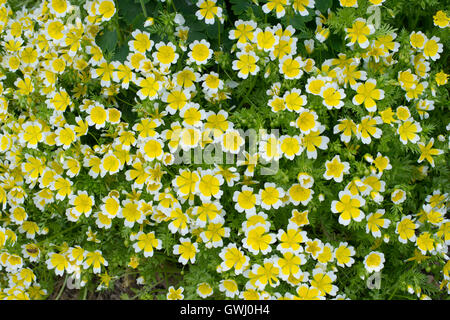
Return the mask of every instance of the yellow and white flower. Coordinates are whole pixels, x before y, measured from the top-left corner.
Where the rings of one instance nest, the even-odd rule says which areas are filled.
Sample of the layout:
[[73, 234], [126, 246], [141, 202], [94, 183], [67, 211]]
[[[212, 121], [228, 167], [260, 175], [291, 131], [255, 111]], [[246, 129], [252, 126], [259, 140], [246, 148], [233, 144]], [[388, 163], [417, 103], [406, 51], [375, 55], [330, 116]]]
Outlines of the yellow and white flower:
[[380, 272], [382, 268], [383, 270], [385, 259], [384, 254], [380, 252], [376, 251], [373, 251], [364, 257], [364, 265], [366, 269], [369, 273], [376, 272]]
[[184, 299], [184, 295], [183, 294], [184, 288], [182, 287], [176, 289], [172, 286], [170, 286], [168, 290], [168, 292], [166, 296], [167, 300], [182, 300]]
[[144, 220], [145, 216], [140, 208], [140, 206], [138, 202], [130, 199], [127, 199], [122, 201], [122, 209], [121, 211], [117, 213], [117, 217], [125, 219], [124, 220], [124, 225], [127, 227], [131, 228], [133, 227], [135, 223], [140, 224], [142, 224], [143, 220]]
[[346, 96], [343, 89], [340, 89], [336, 83], [332, 82], [333, 83], [327, 83], [321, 88], [320, 95], [323, 99], [322, 104], [328, 108], [326, 109], [332, 110], [333, 108], [338, 109], [340, 109], [344, 104], [343, 100]]
[[404, 190], [400, 189], [396, 189], [392, 192], [391, 197], [391, 199], [394, 204], [399, 204], [403, 203], [406, 199], [406, 193]]
[[208, 224], [204, 231], [200, 234], [200, 238], [202, 239], [204, 243], [206, 248], [215, 248], [223, 246], [223, 240], [222, 238], [230, 236], [230, 228], [224, 227], [225, 221], [223, 218], [219, 218], [217, 223], [212, 222]]
[[233, 200], [235, 203], [235, 209], [239, 212], [252, 213], [256, 213], [256, 206], [260, 205], [260, 198], [258, 194], [253, 193], [253, 188], [247, 187], [248, 186], [243, 186], [241, 190], [242, 191], [235, 191], [233, 195]]
[[205, 92], [213, 94], [218, 92], [218, 91], [223, 89], [224, 85], [224, 81], [219, 78], [219, 74], [218, 74], [214, 72], [211, 72], [207, 74], [206, 73], [199, 79], [204, 82], [202, 82], [202, 87]]
[[233, 70], [239, 71], [237, 76], [243, 79], [247, 79], [249, 75], [256, 75], [260, 69], [257, 63], [259, 61], [259, 57], [252, 51], [248, 52], [239, 51], [236, 55], [238, 60], [234, 60], [232, 64]]
[[269, 1], [262, 6], [263, 13], [267, 14], [272, 11], [275, 13], [277, 18], [282, 18], [285, 14], [286, 13], [285, 6], [289, 6], [290, 2], [289, 0], [268, 0]]
[[326, 180], [334, 179], [336, 183], [337, 182], [342, 182], [344, 173], [345, 174], [349, 174], [350, 164], [347, 162], [341, 162], [340, 157], [341, 156], [337, 155], [330, 161], [326, 160], [325, 164], [326, 170], [323, 176]]
[[88, 116], [86, 117], [86, 121], [87, 121], [89, 126], [95, 126], [96, 129], [100, 129], [104, 127], [105, 127], [107, 120], [107, 112], [103, 105], [99, 103], [93, 103], [95, 104], [91, 104], [87, 110]]
[[315, 0], [292, 0], [292, 6], [295, 12], [300, 14], [301, 16], [305, 16], [309, 15], [309, 11], [306, 9], [308, 8], [312, 9], [313, 8], [315, 4]]
[[88, 269], [92, 266], [94, 274], [99, 274], [101, 271], [101, 267], [104, 266], [104, 267], [108, 266], [108, 261], [102, 256], [102, 252], [100, 250], [96, 250], [91, 252], [87, 252], [85, 258], [84, 263], [82, 264], [84, 269]]
[[450, 24], [450, 19], [446, 14], [446, 13], [441, 10], [440, 10], [436, 12], [436, 13], [433, 17], [433, 21], [434, 25], [439, 27], [440, 28], [445, 28], [449, 26]]
[[162, 241], [156, 238], [154, 232], [145, 233], [141, 231], [135, 236], [136, 242], [132, 245], [136, 253], [143, 251], [144, 255], [144, 257], [152, 257], [155, 249], [161, 249], [162, 247]]
[[356, 253], [353, 246], [349, 246], [347, 242], [340, 242], [338, 247], [335, 249], [334, 254], [336, 258], [337, 264], [338, 266], [343, 267], [349, 267], [355, 262], [354, 258], [352, 258]]
[[113, 218], [120, 216], [122, 208], [121, 209], [120, 201], [117, 197], [110, 195], [108, 195], [102, 199], [103, 203], [100, 207], [102, 214], [103, 214], [112, 219]]
[[155, 51], [152, 55], [153, 59], [154, 59], [155, 63], [159, 63], [160, 66], [164, 68], [169, 68], [171, 65], [176, 63], [179, 57], [178, 53], [176, 53], [176, 46], [170, 42], [166, 43], [162, 42], [160, 42], [155, 45]]
[[239, 289], [238, 285], [235, 280], [231, 279], [224, 279], [220, 281], [219, 287], [219, 291], [224, 292], [226, 296], [226, 297], [230, 298], [234, 298], [234, 297], [239, 295]]
[[238, 154], [240, 150], [240, 148], [244, 145], [245, 141], [243, 137], [240, 134], [238, 130], [232, 129], [228, 129], [224, 134], [220, 136], [220, 140], [222, 148], [225, 152], [228, 152], [234, 154]]
[[251, 227], [245, 232], [245, 237], [242, 241], [243, 247], [249, 250], [252, 254], [257, 255], [260, 253], [266, 255], [272, 251], [271, 243], [272, 245], [276, 241], [276, 237], [273, 233], [268, 233], [265, 227], [259, 224], [256, 225]]
[[316, 159], [317, 157], [317, 148], [322, 149], [320, 150], [325, 150], [328, 148], [328, 144], [330, 140], [327, 136], [321, 136], [320, 134], [325, 130], [325, 126], [321, 125], [320, 125], [317, 130], [312, 131], [308, 134], [303, 136], [302, 139], [302, 146], [306, 149], [307, 153], [307, 157], [310, 159]]
[[280, 140], [273, 134], [269, 134], [271, 135], [263, 135], [262, 139], [259, 143], [259, 156], [268, 162], [273, 161], [278, 161], [282, 156]]
[[288, 159], [292, 160], [303, 152], [303, 148], [301, 145], [301, 141], [300, 137], [296, 135], [294, 136], [286, 136], [286, 135], [280, 137], [280, 149], [283, 155], [284, 156]]
[[210, 169], [206, 169], [208, 170], [203, 170], [199, 171], [199, 179], [195, 188], [200, 199], [204, 202], [210, 201], [212, 197], [217, 198], [215, 199], [220, 199], [223, 193], [220, 187], [224, 182], [223, 177], [216, 172]]
[[257, 28], [254, 32], [254, 38], [253, 40], [256, 44], [258, 49], [267, 52], [271, 51], [278, 42], [279, 41], [279, 37], [275, 36], [274, 32], [270, 27], [266, 27], [264, 30]]
[[87, 191], [78, 191], [77, 194], [73, 194], [69, 196], [69, 204], [70, 204], [74, 206], [73, 210], [78, 214], [83, 214], [87, 217], [89, 217], [92, 211], [92, 207], [94, 206], [95, 202], [94, 197], [88, 194]]
[[413, 220], [411, 215], [406, 215], [408, 216], [403, 216], [401, 220], [396, 224], [396, 233], [399, 235], [398, 240], [402, 243], [407, 244], [408, 240], [414, 242], [416, 241], [415, 229], [419, 228], [418, 227], [418, 223], [417, 225]]
[[233, 269], [236, 275], [242, 274], [245, 271], [249, 265], [250, 258], [244, 254], [244, 252], [234, 243], [229, 243], [228, 246], [224, 247], [219, 254], [219, 256], [222, 260], [222, 263], [220, 265], [221, 271], [224, 272]]
[[423, 255], [426, 255], [428, 251], [429, 252], [431, 253], [435, 252], [436, 246], [436, 241], [432, 236], [430, 232], [423, 232], [418, 236], [416, 240], [416, 244], [419, 249]]
[[384, 99], [384, 91], [380, 89], [376, 89], [376, 79], [367, 79], [365, 83], [359, 83], [352, 88], [358, 93], [352, 99], [353, 104], [358, 105], [364, 104], [365, 108], [370, 112], [375, 112], [377, 108], [375, 100], [380, 100]]
[[150, 38], [150, 34], [148, 32], [137, 30], [136, 30], [132, 32], [132, 34], [133, 40], [129, 40], [128, 44], [130, 51], [137, 52], [144, 54], [148, 51], [151, 51], [152, 47], [153, 47], [154, 43]]
[[153, 100], [157, 98], [159, 94], [162, 89], [161, 83], [157, 80], [156, 79], [154, 75], [149, 75], [148, 77], [144, 78], [137, 78], [136, 83], [141, 89], [137, 91], [136, 95], [142, 100], [144, 100], [148, 98], [149, 100]]
[[295, 57], [295, 58], [290, 55], [286, 55], [280, 59], [279, 63], [279, 67], [280, 73], [284, 75], [284, 78], [289, 80], [298, 79], [303, 75], [303, 73], [302, 69], [305, 65], [305, 63], [300, 56]]
[[438, 37], [434, 36], [430, 39], [425, 40], [424, 45], [423, 52], [425, 59], [431, 59], [434, 61], [438, 60], [440, 57], [440, 53], [444, 52], [443, 51], [443, 44], [438, 42], [441, 40]]
[[204, 299], [212, 295], [213, 293], [213, 289], [210, 284], [209, 284], [206, 282], [202, 282], [197, 285], [196, 293], [202, 298]]
[[116, 11], [115, 4], [113, 0], [99, 0], [97, 5], [96, 8], [96, 14], [100, 16], [102, 21], [109, 21], [115, 15]]
[[213, 53], [213, 52], [210, 48], [210, 43], [203, 39], [200, 41], [196, 40], [189, 45], [189, 49], [191, 50], [188, 54], [189, 60], [188, 58], [188, 63], [194, 63], [198, 65], [202, 65], [206, 64], [211, 57]]
[[347, 34], [345, 38], [350, 38], [350, 42], [346, 44], [349, 46], [355, 45], [353, 44], [358, 43], [360, 47], [364, 49], [368, 47], [370, 43], [367, 37], [368, 36], [374, 33], [375, 29], [373, 25], [367, 23], [366, 19], [361, 18], [357, 18], [353, 24], [351, 28], [346, 28]]
[[322, 268], [315, 268], [312, 273], [312, 277], [310, 281], [311, 288], [315, 288], [319, 291], [321, 296], [325, 296], [327, 294], [333, 296], [337, 295], [338, 288], [335, 284], [334, 286], [332, 282], [336, 281], [337, 277], [332, 271], [325, 272]]
[[183, 264], [185, 265], [190, 261], [191, 263], [195, 263], [196, 259], [196, 254], [198, 250], [198, 246], [196, 242], [192, 243], [190, 239], [186, 238], [180, 238], [180, 244], [174, 245], [173, 250], [173, 254], [180, 255], [178, 261]]
[[331, 206], [331, 211], [334, 213], [339, 213], [339, 223], [343, 225], [347, 225], [353, 220], [360, 223], [365, 216], [364, 212], [359, 208], [364, 206], [366, 202], [361, 196], [357, 195], [352, 195], [350, 191], [346, 190], [339, 192], [339, 200], [333, 200]]
[[280, 242], [276, 249], [283, 254], [287, 252], [291, 252], [297, 254], [303, 252], [302, 244], [309, 240], [308, 239], [306, 231], [301, 231], [297, 226], [293, 224], [289, 224], [286, 231], [282, 229], [278, 230], [277, 238]]
[[286, 108], [291, 111], [300, 112], [304, 110], [303, 106], [305, 106], [307, 102], [307, 98], [306, 95], [302, 95], [301, 93], [302, 93], [300, 89], [295, 88], [293, 89], [284, 93], [283, 97], [285, 104]]
[[382, 124], [382, 121], [381, 117], [376, 116], [378, 117], [364, 116], [361, 120], [360, 124], [358, 124], [356, 129], [357, 133], [357, 137], [365, 144], [370, 144], [372, 141], [371, 137], [378, 139], [381, 138], [382, 132], [383, 131], [375, 126], [378, 125]]
[[284, 191], [283, 189], [279, 187], [277, 188], [275, 184], [266, 182], [264, 185], [264, 189], [261, 189], [259, 193], [259, 197], [261, 201], [260, 206], [266, 210], [270, 210], [271, 208], [278, 209], [282, 204], [281, 198], [285, 197], [284, 196]]
[[222, 8], [216, 5], [217, 0], [199, 0], [196, 4], [199, 9], [197, 10], [195, 14], [199, 21], [204, 19], [206, 24], [214, 24], [215, 20], [215, 16], [216, 17], [221, 21], [222, 17]]
[[341, 141], [345, 143], [349, 143], [353, 133], [353, 135], [357, 135], [357, 127], [353, 120], [349, 119], [339, 119], [339, 124], [335, 125], [333, 129], [333, 134], [337, 134], [340, 132], [342, 132], [340, 136]]
[[58, 254], [53, 252], [49, 254], [49, 256], [48, 260], [46, 260], [47, 267], [49, 270], [54, 269], [55, 269], [55, 274], [61, 276], [63, 276], [65, 270], [69, 273], [71, 273], [70, 265], [68, 260], [67, 257], [62, 254]]
[[422, 132], [422, 128], [419, 122], [417, 122], [412, 118], [407, 119], [407, 120], [400, 124], [397, 130], [400, 140], [403, 144], [407, 144], [408, 142], [409, 141], [414, 144], [418, 142], [420, 140], [420, 136], [416, 133]]
[[366, 217], [367, 221], [366, 229], [366, 233], [370, 233], [376, 238], [382, 237], [381, 236], [381, 229], [379, 228], [386, 228], [390, 225], [391, 221], [387, 218], [383, 218], [385, 211], [384, 209], [379, 209], [375, 212], [370, 214]]
[[235, 24], [235, 29], [229, 31], [229, 35], [228, 36], [230, 40], [236, 40], [237, 38], [237, 46], [242, 49], [247, 43], [252, 42], [254, 38], [254, 34], [253, 32], [256, 28], [257, 27], [257, 23], [251, 20], [249, 21], [244, 21], [240, 19], [236, 21], [235, 20], [234, 26]]
[[320, 123], [318, 120], [318, 116], [316, 112], [308, 109], [303, 109], [303, 110], [299, 112], [299, 115], [295, 122], [291, 122], [291, 127], [293, 124], [297, 128], [304, 134], [308, 134], [312, 131], [314, 131], [318, 129], [320, 125]]

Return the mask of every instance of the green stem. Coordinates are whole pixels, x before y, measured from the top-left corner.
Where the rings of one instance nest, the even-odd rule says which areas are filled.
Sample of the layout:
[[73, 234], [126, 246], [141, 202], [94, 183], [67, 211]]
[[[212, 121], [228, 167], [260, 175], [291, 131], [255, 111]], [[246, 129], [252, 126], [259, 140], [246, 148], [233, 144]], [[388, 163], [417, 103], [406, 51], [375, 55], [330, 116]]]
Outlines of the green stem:
[[[258, 77], [254, 77], [253, 80], [253, 81], [249, 88], [245, 93], [251, 94], [251, 92], [256, 83], [256, 78]], [[239, 109], [247, 99], [244, 96], [241, 101], [237, 108]], [[240, 99], [242, 96], [241, 94]]]
[[97, 145], [101, 146], [100, 145], [100, 144], [98, 140], [92, 133], [88, 131], [89, 135], [90, 135], [94, 138], [97, 143]]
[[[218, 51], [219, 49], [218, 57], [220, 57], [221, 44], [220, 33], [220, 23], [221, 22], [217, 21], [218, 27]], [[221, 63], [217, 62], [218, 69], [217, 73], [221, 74], [220, 73], [220, 64]]]
[[88, 292], [87, 287], [88, 287], [86, 283], [84, 290], [82, 300], [86, 300], [87, 296], [87, 290]]
[[165, 290], [159, 289], [154, 289], [156, 290], [152, 290], [148, 293], [151, 294], [149, 295], [159, 293], [164, 294], [165, 292]]
[[116, 28], [116, 32], [118, 36], [119, 40], [119, 43], [122, 44], [124, 42], [124, 38], [121, 30], [119, 24], [119, 20], [118, 15], [115, 15], [114, 23]]
[[175, 13], [177, 12], [175, 5], [173, 0], [170, 0]]
[[67, 274], [64, 280], [64, 283], [63, 283], [59, 292], [55, 299], [55, 300], [59, 300], [59, 299], [61, 296], [65, 288], [68, 276]]
[[79, 224], [76, 224], [72, 226], [50, 237], [49, 237], [43, 241], [40, 242], [36, 245], [39, 245], [43, 243], [45, 241], [49, 242], [48, 241], [53, 239], [65, 233], [66, 233], [79, 226]]
[[225, 69], [223, 70], [230, 80], [234, 81], [231, 77], [227, 72]]
[[169, 289], [168, 277], [167, 279], [167, 274], [168, 273], [164, 272], [164, 281], [167, 289], [168, 287]]
[[117, 96], [114, 97], [121, 102], [126, 104], [132, 107], [136, 106], [126, 101], [121, 99]]
[[136, 94], [137, 90], [136, 88], [135, 88], [130, 84], [128, 88], [130, 90], [134, 91]]
[[143, 12], [146, 19], [148, 17], [144, 2], [143, 0], [140, 0], [140, 2], [142, 9]]
[[391, 295], [388, 299], [388, 300], [392, 300], [392, 299], [397, 291], [398, 290], [398, 286], [397, 286]]
[[221, 46], [221, 41], [220, 26], [220, 21], [217, 21], [218, 27], [218, 40], [219, 50]]

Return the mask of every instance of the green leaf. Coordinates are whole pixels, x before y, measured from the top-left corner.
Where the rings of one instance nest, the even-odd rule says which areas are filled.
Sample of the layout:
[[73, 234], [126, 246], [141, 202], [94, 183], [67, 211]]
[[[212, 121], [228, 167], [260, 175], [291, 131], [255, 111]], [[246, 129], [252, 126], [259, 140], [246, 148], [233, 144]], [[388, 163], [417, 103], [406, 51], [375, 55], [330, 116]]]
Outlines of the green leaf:
[[129, 48], [127, 42], [119, 47], [116, 48], [115, 53], [113, 57], [113, 60], [118, 60], [116, 61], [124, 62], [129, 52]]
[[205, 21], [199, 21], [197, 17], [194, 15], [187, 15], [186, 17], [185, 15], [186, 25], [190, 28], [189, 32], [194, 31], [204, 31], [207, 27], [207, 25], [203, 22]]
[[206, 39], [206, 35], [203, 33], [196, 31], [189, 31], [188, 38], [188, 42], [192, 42], [196, 40]]
[[119, 1], [118, 2], [118, 10], [119, 16], [123, 18], [128, 24], [131, 24], [138, 14], [142, 14], [142, 9], [140, 3], [136, 3], [132, 0], [121, 0]]
[[232, 11], [237, 15], [239, 15], [243, 13], [247, 10], [247, 8], [251, 6], [251, 2], [248, 0], [230, 0], [230, 1], [232, 4]]
[[178, 12], [182, 14], [185, 17], [189, 14], [195, 15], [195, 13], [198, 9], [199, 8], [195, 5], [196, 1], [186, 0], [172, 0]]
[[131, 23], [133, 30], [138, 29], [144, 28], [143, 27], [146, 19], [145, 16], [142, 14], [140, 14], [136, 16]]
[[285, 16], [282, 20], [282, 23], [286, 26], [291, 25], [296, 29], [304, 29], [305, 27], [305, 23], [310, 21], [313, 19], [313, 15], [311, 11], [310, 14], [306, 16], [296, 15], [294, 17], [290, 17], [290, 19], [286, 17]]
[[331, 8], [333, 0], [316, 0], [316, 8], [322, 12], [323, 14], [327, 9]]
[[218, 28], [220, 27], [221, 29], [221, 33], [223, 33], [223, 28], [224, 27], [220, 26], [218, 27], [218, 23], [219, 23], [216, 18], [214, 24], [210, 25], [206, 25], [208, 26], [205, 28], [207, 34], [209, 38], [216, 39], [218, 38]]
[[101, 35], [96, 38], [96, 42], [103, 51], [114, 52], [117, 44], [117, 38], [118, 40], [117, 32], [114, 30], [105, 30]]

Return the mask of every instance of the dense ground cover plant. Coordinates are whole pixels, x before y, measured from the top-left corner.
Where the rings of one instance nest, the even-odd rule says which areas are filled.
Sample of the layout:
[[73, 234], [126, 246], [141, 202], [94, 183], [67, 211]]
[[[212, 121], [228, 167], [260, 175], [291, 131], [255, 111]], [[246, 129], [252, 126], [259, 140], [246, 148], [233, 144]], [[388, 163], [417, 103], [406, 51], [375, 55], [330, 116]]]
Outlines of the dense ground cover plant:
[[[120, 279], [134, 274], [139, 284], [134, 297], [142, 299], [393, 299], [447, 299], [450, 289], [448, 194], [449, 103], [448, 74], [449, 17], [439, 0], [290, 0], [251, 1], [247, 0], [85, 1], [52, 0], [39, 2], [1, 1], [0, 6], [0, 161], [0, 299], [43, 299], [56, 296], [56, 283], [76, 281], [82, 297], [89, 292], [111, 290]], [[216, 155], [212, 162], [205, 159], [206, 152]]]

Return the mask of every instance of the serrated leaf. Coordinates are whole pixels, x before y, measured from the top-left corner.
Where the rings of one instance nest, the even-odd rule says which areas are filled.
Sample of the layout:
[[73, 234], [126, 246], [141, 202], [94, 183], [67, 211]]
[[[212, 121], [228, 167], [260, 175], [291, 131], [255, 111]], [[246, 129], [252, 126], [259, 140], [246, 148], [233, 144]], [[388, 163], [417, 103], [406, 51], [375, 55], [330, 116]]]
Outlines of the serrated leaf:
[[305, 28], [305, 23], [311, 21], [313, 18], [313, 16], [311, 12], [310, 13], [310, 14], [306, 16], [296, 15], [294, 17], [290, 17], [290, 19], [289, 20], [286, 16], [282, 19], [282, 23], [286, 26], [290, 25], [297, 29], [297, 30]]

